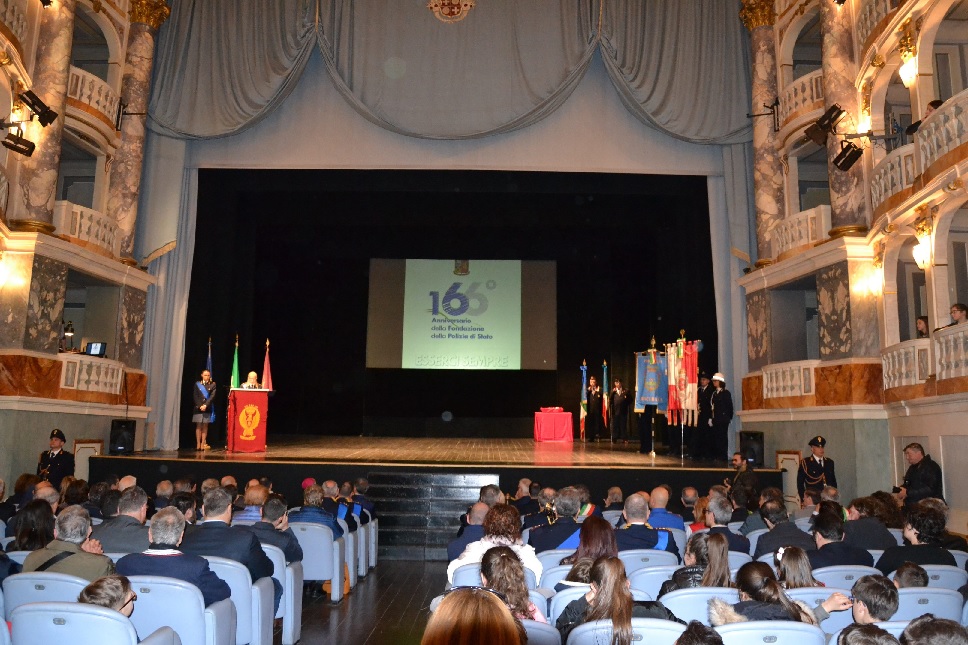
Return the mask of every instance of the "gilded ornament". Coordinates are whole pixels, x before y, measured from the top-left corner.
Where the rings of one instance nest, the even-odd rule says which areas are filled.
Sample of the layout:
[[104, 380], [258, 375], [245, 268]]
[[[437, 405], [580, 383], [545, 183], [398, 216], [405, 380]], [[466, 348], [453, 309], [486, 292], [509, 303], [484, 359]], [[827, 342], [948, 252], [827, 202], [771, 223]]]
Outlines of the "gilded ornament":
[[131, 23], [143, 23], [156, 30], [165, 22], [170, 15], [170, 9], [165, 0], [132, 0], [129, 15]]
[[475, 0], [430, 0], [427, 6], [434, 14], [437, 19], [446, 23], [454, 23], [463, 20], [467, 15], [475, 6]]
[[760, 27], [773, 26], [776, 20], [776, 15], [773, 0], [743, 0], [743, 7], [739, 14], [742, 21], [750, 32]]
[[884, 67], [886, 63], [885, 59], [879, 54], [875, 53], [872, 57], [870, 64], [872, 68], [873, 67], [879, 69]]
[[874, 245], [874, 253], [872, 261], [874, 268], [881, 268], [883, 267], [885, 251], [885, 244], [883, 240], [878, 240]]

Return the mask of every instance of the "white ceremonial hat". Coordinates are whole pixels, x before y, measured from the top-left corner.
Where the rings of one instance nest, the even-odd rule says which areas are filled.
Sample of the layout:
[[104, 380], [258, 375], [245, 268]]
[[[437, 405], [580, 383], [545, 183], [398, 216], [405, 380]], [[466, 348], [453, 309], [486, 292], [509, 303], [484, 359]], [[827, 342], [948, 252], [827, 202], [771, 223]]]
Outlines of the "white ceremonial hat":
[[723, 374], [718, 372], [713, 375], [711, 380], [715, 381], [719, 381], [723, 383], [725, 383], [725, 379]]

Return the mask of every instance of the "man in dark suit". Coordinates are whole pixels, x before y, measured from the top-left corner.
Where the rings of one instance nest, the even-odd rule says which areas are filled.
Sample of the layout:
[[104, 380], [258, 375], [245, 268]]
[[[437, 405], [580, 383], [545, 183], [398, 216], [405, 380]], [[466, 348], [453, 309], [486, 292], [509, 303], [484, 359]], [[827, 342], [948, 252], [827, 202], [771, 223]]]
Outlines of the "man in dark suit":
[[904, 501], [905, 505], [909, 507], [924, 499], [931, 498], [943, 499], [942, 487], [943, 485], [941, 467], [926, 454], [920, 443], [911, 443], [905, 447], [903, 453], [910, 466], [906, 472], [902, 486], [896, 488], [895, 492], [898, 498]]
[[472, 506], [467, 518], [468, 524], [460, 535], [448, 543], [447, 549], [448, 561], [452, 561], [456, 559], [461, 555], [468, 544], [482, 539], [484, 535], [483, 526], [483, 520], [490, 508], [484, 502], [478, 502]]
[[119, 503], [119, 512], [117, 516], [94, 527], [92, 537], [100, 542], [105, 553], [140, 553], [149, 547], [149, 531], [145, 525], [148, 498], [145, 491], [136, 485], [123, 491]]
[[303, 492], [303, 506], [298, 510], [289, 513], [289, 521], [319, 524], [328, 528], [332, 531], [334, 540], [343, 536], [343, 530], [333, 515], [322, 508], [325, 495], [322, 486], [313, 484], [306, 487]]
[[352, 533], [357, 530], [358, 524], [352, 514], [352, 503], [340, 497], [339, 496], [339, 486], [335, 480], [327, 480], [322, 485], [324, 496], [322, 508], [337, 518], [345, 521], [349, 532]]
[[36, 474], [53, 485], [55, 489], [59, 490], [62, 479], [67, 476], [73, 476], [75, 472], [75, 460], [73, 454], [64, 450], [63, 447], [66, 442], [66, 437], [60, 429], [55, 428], [50, 434], [49, 450], [41, 453]]
[[693, 460], [705, 460], [714, 456], [714, 452], [712, 442], [710, 421], [712, 417], [712, 408], [711, 403], [713, 391], [707, 371], [701, 371], [699, 375], [699, 386], [697, 390], [698, 418], [698, 425], [693, 430], [690, 452]]
[[554, 504], [554, 521], [550, 524], [532, 528], [529, 537], [529, 544], [534, 548], [536, 553], [554, 549], [578, 549], [580, 525], [575, 519], [581, 507], [581, 494], [575, 487], [567, 487], [558, 491]]
[[585, 420], [585, 437], [591, 441], [599, 441], [599, 435], [604, 433], [603, 402], [603, 393], [601, 387], [597, 384], [597, 380], [595, 376], [590, 376], [587, 391], [587, 414]]
[[615, 379], [613, 387], [609, 394], [610, 431], [612, 443], [621, 440], [624, 444], [628, 444], [628, 411], [629, 405], [632, 399], [632, 395], [624, 387], [619, 379]]
[[615, 529], [615, 537], [619, 551], [638, 549], [651, 549], [664, 550], [676, 555], [681, 563], [681, 557], [674, 539], [669, 530], [653, 528], [648, 522], [650, 513], [649, 504], [643, 496], [636, 494], [632, 494], [627, 497], [624, 504], [623, 516], [625, 523], [620, 527]]
[[369, 512], [371, 518], [375, 518], [375, 504], [366, 497], [369, 487], [369, 483], [366, 478], [360, 477], [355, 480], [352, 501], [355, 503], [360, 504], [361, 508]]
[[261, 543], [278, 547], [282, 550], [288, 563], [302, 561], [303, 551], [295, 535], [288, 525], [287, 508], [285, 501], [279, 495], [273, 495], [268, 498], [261, 508], [261, 520], [251, 525], [240, 527], [253, 533]]
[[825, 457], [825, 449], [826, 441], [824, 437], [818, 435], [808, 442], [812, 452], [811, 456], [805, 458], [800, 461], [797, 474], [797, 487], [800, 500], [804, 500], [804, 493], [806, 489], [815, 489], [820, 490], [827, 486], [837, 487], [834, 463], [832, 459]]
[[750, 554], [750, 543], [747, 538], [731, 531], [726, 527], [732, 516], [733, 510], [732, 503], [725, 497], [717, 495], [711, 498], [706, 513], [705, 522], [709, 529], [709, 533], [719, 533], [725, 536], [729, 544], [729, 550]]
[[769, 531], [759, 537], [755, 551], [752, 555], [755, 560], [764, 554], [776, 552], [780, 547], [798, 547], [809, 553], [815, 550], [816, 546], [813, 538], [798, 527], [794, 523], [789, 521], [789, 515], [783, 502], [771, 499], [762, 505], [759, 511]]
[[205, 606], [230, 597], [230, 587], [210, 569], [208, 561], [200, 556], [183, 553], [177, 549], [183, 539], [186, 522], [184, 516], [175, 507], [166, 507], [155, 514], [148, 532], [150, 537], [150, 547], [141, 553], [131, 553], [121, 558], [117, 564], [117, 572], [121, 575], [151, 575], [175, 578], [193, 584], [202, 592]]
[[549, 524], [555, 516], [552, 507], [557, 492], [554, 488], [546, 487], [538, 491], [536, 501], [539, 509], [537, 512], [524, 516], [523, 521], [522, 529], [528, 529]]
[[519, 482], [515, 497], [509, 503], [517, 508], [522, 517], [538, 511], [539, 509], [538, 503], [533, 497], [532, 492], [532, 488], [536, 488], [535, 493], [540, 489], [540, 485], [527, 478], [522, 478]]
[[[205, 520], [193, 534], [185, 537], [181, 545], [182, 552], [201, 556], [216, 556], [234, 560], [246, 566], [253, 581], [266, 577], [270, 577], [273, 571], [272, 563], [263, 551], [257, 538], [243, 527], [230, 527], [232, 512], [232, 496], [224, 489], [219, 487], [206, 492], [203, 501], [203, 512]], [[277, 609], [282, 590], [278, 581], [273, 580], [275, 591], [275, 608]]]
[[815, 542], [817, 549], [807, 553], [812, 569], [838, 565], [850, 565], [873, 566], [873, 557], [867, 550], [847, 544], [843, 541], [845, 533], [845, 524], [842, 518], [834, 513], [823, 512], [815, 516], [813, 524]]
[[728, 447], [728, 429], [734, 413], [734, 409], [731, 394], [726, 388], [724, 375], [718, 372], [713, 375], [712, 380], [714, 391], [711, 398], [711, 419], [707, 422], [712, 431], [713, 459], [717, 461], [726, 458]]

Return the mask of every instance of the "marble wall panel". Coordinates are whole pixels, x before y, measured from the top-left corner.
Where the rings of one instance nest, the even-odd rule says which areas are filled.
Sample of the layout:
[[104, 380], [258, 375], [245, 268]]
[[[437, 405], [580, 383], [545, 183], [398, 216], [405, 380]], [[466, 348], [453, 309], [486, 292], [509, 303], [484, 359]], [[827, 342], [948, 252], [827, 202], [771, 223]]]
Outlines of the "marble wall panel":
[[826, 406], [858, 404], [879, 404], [883, 402], [882, 381], [882, 368], [880, 364], [843, 364], [841, 365], [822, 365], [815, 370], [817, 404]]
[[0, 260], [0, 349], [21, 349], [23, 345], [33, 264], [33, 256], [28, 254], [6, 252]]
[[19, 396], [49, 398], [58, 398], [60, 376], [62, 363], [55, 359], [44, 359], [33, 356], [0, 355], [0, 396]]
[[140, 406], [146, 405], [147, 393], [147, 375], [143, 373], [137, 373], [125, 372], [125, 382], [122, 392], [122, 400], [118, 403], [125, 403], [129, 405]]
[[[854, 288], [850, 290], [851, 357], [880, 357], [880, 337], [877, 307], [877, 296], [870, 293], [865, 288]], [[848, 261], [848, 275], [850, 285], [866, 285], [874, 269], [869, 261]]]
[[771, 351], [772, 342], [770, 324], [769, 292], [762, 290], [747, 295], [746, 301], [747, 309], [748, 347], [749, 371], [755, 371], [766, 365], [770, 364], [772, 360]]
[[118, 352], [118, 359], [128, 367], [140, 370], [142, 361], [142, 346], [144, 335], [146, 308], [146, 292], [127, 286], [122, 288], [121, 299], [120, 325], [117, 342]]
[[68, 266], [56, 260], [34, 255], [23, 345], [24, 349], [57, 354], [66, 294]]
[[764, 407], [763, 390], [763, 380], [762, 375], [758, 375], [745, 376], [742, 380], [742, 409], [749, 410], [761, 409]]
[[819, 353], [822, 360], [845, 358], [852, 356], [851, 309], [848, 264], [846, 260], [819, 270], [817, 274], [818, 320], [819, 334]]

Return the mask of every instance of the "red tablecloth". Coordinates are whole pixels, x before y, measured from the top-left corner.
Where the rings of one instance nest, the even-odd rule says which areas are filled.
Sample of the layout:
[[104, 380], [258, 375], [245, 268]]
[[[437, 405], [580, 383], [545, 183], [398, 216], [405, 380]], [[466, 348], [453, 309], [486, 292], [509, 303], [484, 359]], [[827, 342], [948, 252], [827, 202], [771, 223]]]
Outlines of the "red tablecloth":
[[534, 438], [536, 442], [573, 442], [573, 437], [572, 412], [535, 412]]

